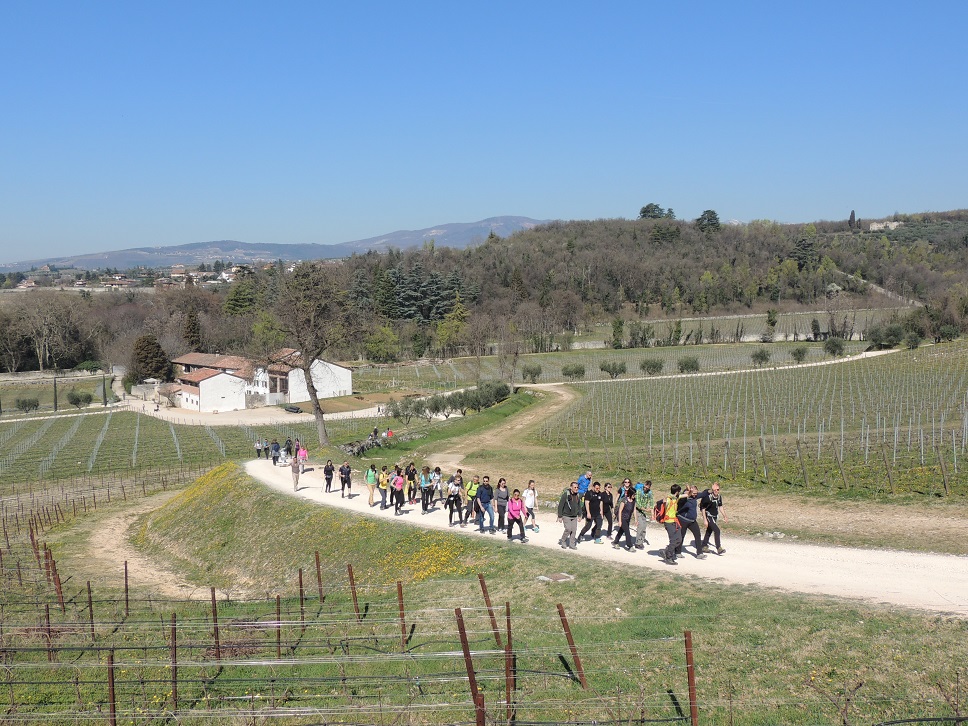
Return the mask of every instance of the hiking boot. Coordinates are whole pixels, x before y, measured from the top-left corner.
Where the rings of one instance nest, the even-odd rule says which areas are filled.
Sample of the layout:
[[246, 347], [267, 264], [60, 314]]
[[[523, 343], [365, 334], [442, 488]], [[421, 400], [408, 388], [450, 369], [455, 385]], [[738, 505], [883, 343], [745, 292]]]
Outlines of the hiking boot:
[[673, 565], [674, 567], [678, 563], [674, 560], [676, 559], [663, 558], [661, 562], [667, 565]]
[[525, 537], [519, 541], [522, 543], [526, 543], [530, 540], [526, 537]]
[[617, 543], [613, 543], [612, 545], [613, 549], [620, 549], [621, 546]]
[[576, 545], [574, 544], [568, 546], [568, 548], [572, 550], [576, 550], [578, 549]]
[[700, 553], [696, 555], [695, 558], [698, 559], [702, 560], [707, 559], [707, 555], [705, 554]]
[[633, 547], [625, 546], [624, 548], [627, 552], [631, 552], [630, 553], [635, 551], [635, 548]]
[[644, 550], [645, 545], [641, 544], [636, 544], [635, 547], [635, 549], [642, 550]]
[[721, 555], [725, 554], [726, 550], [726, 549], [721, 547], [717, 549], [717, 554]]

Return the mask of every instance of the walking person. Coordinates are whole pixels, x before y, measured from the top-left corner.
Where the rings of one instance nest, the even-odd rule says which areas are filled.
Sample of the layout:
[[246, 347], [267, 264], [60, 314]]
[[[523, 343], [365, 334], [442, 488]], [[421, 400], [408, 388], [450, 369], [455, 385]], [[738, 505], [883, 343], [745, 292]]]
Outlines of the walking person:
[[351, 479], [352, 471], [348, 461], [344, 461], [343, 465], [339, 469], [339, 474], [341, 486], [341, 499], [345, 496], [352, 498], [351, 489], [352, 484]]
[[451, 477], [447, 484], [447, 493], [446, 506], [448, 510], [448, 520], [450, 528], [454, 526], [454, 515], [457, 514], [457, 524], [462, 527], [466, 526], [463, 519], [463, 505], [461, 493], [462, 489], [462, 480], [458, 469], [458, 473]]
[[472, 514], [476, 515], [477, 492], [480, 486], [479, 476], [474, 475], [466, 488], [465, 497], [464, 525], [468, 524]]
[[647, 524], [651, 519], [655, 504], [654, 496], [651, 491], [652, 485], [651, 479], [640, 485], [642, 486], [637, 485], [635, 489], [635, 504], [637, 516], [637, 523], [635, 541], [635, 545], [636, 549], [644, 549], [645, 545], [649, 543], [646, 537], [647, 533]]
[[615, 505], [614, 496], [611, 483], [607, 482], [603, 485], [602, 496], [602, 512], [603, 522], [607, 522], [607, 527], [604, 536], [610, 539], [613, 531], [613, 510]]
[[325, 482], [325, 492], [330, 493], [335, 470], [336, 471], [335, 467], [331, 459], [328, 459], [323, 469]]
[[391, 479], [391, 488], [393, 496], [394, 508], [394, 512], [395, 516], [403, 515], [405, 478], [399, 466], [396, 466], [394, 473]]
[[563, 524], [563, 532], [560, 542], [562, 548], [577, 549], [577, 523], [582, 511], [582, 498], [578, 493], [578, 482], [574, 481], [562, 492], [557, 509], [557, 520]]
[[263, 448], [262, 441], [259, 437], [255, 441], [255, 448], [257, 459], [261, 459], [262, 455], [262, 450]]
[[388, 466], [383, 465], [378, 480], [378, 487], [381, 499], [380, 507], [381, 511], [387, 509], [388, 507], [387, 503], [389, 488], [390, 475], [388, 471]]
[[436, 466], [431, 475], [432, 488], [431, 497], [431, 504], [433, 508], [435, 502], [443, 502], [444, 498], [444, 492], [442, 472], [440, 467]]
[[285, 441], [284, 448], [286, 455], [287, 459], [291, 457], [293, 452], [293, 443], [291, 438], [287, 437]]
[[510, 492], [507, 486], [507, 482], [505, 478], [501, 477], [498, 482], [497, 488], [494, 493], [494, 501], [497, 509], [498, 519], [498, 523], [497, 528], [502, 531], [505, 529], [505, 522], [507, 506], [510, 496]]
[[494, 496], [494, 491], [490, 483], [489, 476], [485, 475], [482, 479], [481, 483], [477, 490], [476, 497], [476, 505], [478, 529], [480, 533], [484, 533], [484, 515], [488, 514], [488, 531], [492, 534], [496, 533], [494, 518], [495, 517], [493, 504]]
[[698, 517], [698, 488], [692, 485], [685, 490], [685, 496], [681, 496], [678, 504], [677, 517], [680, 524], [683, 548], [687, 531], [693, 535], [693, 541], [696, 559], [705, 559], [706, 555], [702, 551], [701, 541], [702, 537], [697, 521]]
[[624, 496], [618, 505], [618, 510], [616, 514], [616, 521], [618, 525], [618, 530], [612, 545], [614, 549], [620, 549], [622, 536], [625, 536], [625, 549], [630, 552], [634, 551], [634, 541], [631, 532], [631, 528], [636, 525], [638, 514], [636, 510], [635, 488], [629, 485], [625, 487]]
[[677, 484], [673, 484], [670, 489], [670, 496], [659, 503], [654, 510], [655, 519], [665, 527], [670, 542], [663, 552], [663, 563], [670, 565], [676, 565], [676, 555], [681, 545], [682, 537], [680, 530], [680, 525], [677, 518], [677, 512], [681, 487]]
[[421, 515], [427, 514], [430, 508], [430, 502], [433, 492], [432, 475], [429, 466], [424, 466], [420, 474], [419, 483], [421, 498]]
[[522, 498], [526, 507], [525, 526], [530, 519], [533, 532], [538, 533], [540, 529], [536, 519], [537, 499], [536, 483], [533, 479], [528, 482], [527, 487], [523, 493]]
[[300, 465], [297, 458], [293, 457], [291, 461], [290, 465], [292, 476], [294, 491], [298, 491], [299, 488], [298, 485], [300, 474]]
[[407, 482], [407, 499], [409, 504], [412, 505], [416, 503], [418, 470], [415, 464], [412, 460], [407, 466], [404, 471]]
[[583, 503], [585, 516], [585, 523], [578, 535], [578, 540], [581, 542], [587, 531], [591, 530], [591, 538], [598, 544], [603, 544], [601, 537], [602, 517], [601, 509], [602, 507], [602, 495], [600, 482], [595, 481], [586, 493], [583, 499]]
[[365, 483], [368, 490], [368, 506], [373, 507], [375, 503], [374, 498], [379, 476], [375, 464], [371, 464], [365, 475]]
[[273, 467], [277, 465], [281, 454], [281, 450], [278, 441], [274, 438], [271, 445], [271, 454], [273, 463]]
[[507, 541], [512, 541], [512, 534], [514, 525], [518, 526], [520, 533], [520, 542], [525, 543], [529, 540], [525, 535], [524, 521], [527, 511], [519, 489], [514, 489], [507, 503]]
[[718, 481], [712, 485], [710, 489], [704, 490], [699, 497], [699, 508], [705, 517], [706, 527], [702, 543], [702, 552], [709, 552], [710, 534], [715, 537], [715, 546], [713, 551], [720, 555], [724, 554], [726, 550], [721, 545], [721, 531], [717, 520], [721, 516], [724, 523], [728, 522], [723, 506], [723, 502]]

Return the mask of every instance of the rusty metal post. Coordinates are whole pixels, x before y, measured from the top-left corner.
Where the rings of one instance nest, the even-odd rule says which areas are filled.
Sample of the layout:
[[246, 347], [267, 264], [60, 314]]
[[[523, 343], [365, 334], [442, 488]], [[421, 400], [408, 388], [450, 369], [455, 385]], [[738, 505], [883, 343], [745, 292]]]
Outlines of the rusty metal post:
[[458, 628], [472, 699], [475, 705], [475, 716], [476, 724], [484, 725], [484, 709], [483, 700], [480, 696], [475, 674], [464, 622], [461, 609], [457, 608], [455, 612]]
[[353, 604], [357, 622], [361, 622], [361, 616], [358, 601], [357, 592], [353, 568], [349, 562], [347, 568]]
[[305, 598], [303, 574], [302, 568], [298, 568], [299, 599], [300, 605], [300, 619], [302, 632], [304, 632], [306, 627], [305, 622]]
[[697, 694], [695, 672], [693, 655], [692, 632], [687, 630], [684, 634], [685, 650], [690, 711], [691, 722], [691, 726], [698, 726], [698, 711]]
[[50, 605], [45, 603], [45, 632], [47, 644], [47, 653], [48, 661], [52, 662], [54, 660], [52, 646], [52, 636], [50, 620]]
[[95, 639], [95, 631], [93, 607], [91, 584], [90, 581], [87, 581], [87, 597], [89, 613], [90, 634], [93, 643]]
[[511, 724], [512, 714], [512, 695], [513, 687], [512, 664], [511, 618], [510, 611], [510, 603], [506, 600], [505, 605], [506, 628], [505, 639], [505, 658], [506, 714], [506, 721]]
[[177, 662], [177, 643], [176, 614], [172, 613], [171, 617], [170, 636], [171, 683], [171, 689], [173, 713], [177, 713], [178, 709], [177, 672], [178, 667]]
[[583, 668], [570, 628], [563, 606], [560, 602], [557, 606], [559, 615], [566, 637], [579, 677], [582, 688], [587, 690], [587, 682]]
[[125, 617], [127, 618], [129, 615], [129, 582], [128, 561], [124, 561], [124, 589], [125, 611]]
[[108, 652], [107, 661], [108, 689], [109, 711], [109, 722], [110, 726], [116, 726], [117, 723], [116, 714], [115, 680], [114, 665], [114, 652], [113, 649]]
[[318, 549], [315, 553], [315, 562], [317, 582], [318, 593], [320, 604], [323, 604], [325, 597], [323, 591], [321, 574], [320, 557]]
[[493, 633], [497, 647], [503, 649], [503, 645], [495, 614], [483, 574], [477, 574], [489, 616]]
[[281, 600], [280, 595], [276, 594], [276, 651], [277, 659], [281, 660], [281, 633], [282, 629], [281, 612]]
[[397, 581], [397, 593], [399, 616], [401, 631], [401, 650], [403, 653], [406, 649], [407, 635], [405, 615], [402, 581]]
[[211, 605], [213, 624], [213, 634], [216, 660], [221, 660], [219, 631], [216, 596], [215, 587], [210, 587], [211, 599]]

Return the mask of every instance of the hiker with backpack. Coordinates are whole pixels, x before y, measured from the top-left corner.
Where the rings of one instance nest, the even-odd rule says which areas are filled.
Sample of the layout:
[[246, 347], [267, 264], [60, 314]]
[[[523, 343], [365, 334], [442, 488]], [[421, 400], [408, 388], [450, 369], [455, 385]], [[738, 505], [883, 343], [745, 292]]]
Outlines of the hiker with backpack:
[[680, 530], [682, 541], [678, 554], [684, 549], [686, 533], [690, 532], [693, 536], [695, 555], [696, 559], [705, 559], [706, 555], [702, 553], [701, 541], [702, 537], [697, 521], [698, 517], [698, 487], [688, 486], [680, 497], [677, 509], [677, 519], [680, 525]]
[[665, 527], [669, 540], [668, 546], [664, 549], [662, 562], [668, 565], [676, 565], [676, 554], [681, 545], [682, 540], [679, 523], [677, 517], [677, 511], [681, 487], [677, 484], [673, 484], [670, 489], [670, 496], [662, 500], [655, 506], [653, 514], [655, 521], [661, 524]]

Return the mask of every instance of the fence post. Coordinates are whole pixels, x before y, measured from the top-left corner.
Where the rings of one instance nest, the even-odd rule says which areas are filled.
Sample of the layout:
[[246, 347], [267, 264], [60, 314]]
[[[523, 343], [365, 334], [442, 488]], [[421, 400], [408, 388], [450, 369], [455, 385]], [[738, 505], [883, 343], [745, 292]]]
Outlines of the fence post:
[[357, 622], [361, 622], [361, 616], [358, 601], [355, 579], [352, 565], [348, 562], [347, 568], [353, 604]]
[[116, 715], [115, 681], [114, 664], [114, 652], [113, 649], [108, 652], [107, 661], [108, 689], [109, 711], [109, 722], [110, 726], [116, 726], [117, 722]]
[[512, 665], [511, 615], [510, 614], [510, 603], [506, 600], [505, 605], [506, 628], [505, 647], [506, 715], [506, 721], [511, 724], [512, 716], [512, 692], [513, 688]]
[[221, 659], [219, 632], [216, 595], [215, 588], [211, 586], [210, 590], [211, 596], [211, 604], [213, 624], [213, 632], [215, 652], [215, 657], [219, 662]]
[[684, 634], [685, 650], [690, 711], [691, 725], [698, 726], [698, 709], [695, 670], [693, 656], [692, 631], [685, 630]]
[[891, 494], [894, 495], [895, 493], [895, 486], [893, 477], [893, 473], [890, 466], [886, 452], [886, 448], [882, 442], [881, 448], [882, 456], [887, 473], [888, 477]]
[[298, 571], [299, 599], [300, 605], [300, 613], [301, 631], [304, 632], [306, 627], [305, 622], [305, 599], [304, 590], [303, 571], [301, 567]]
[[563, 606], [560, 602], [557, 606], [559, 615], [576, 668], [582, 688], [587, 690], [587, 682], [583, 668], [570, 628]]
[[178, 709], [177, 674], [177, 643], [176, 614], [172, 613], [171, 617], [170, 642], [171, 678], [171, 691], [172, 697], [173, 713], [177, 713]]
[[491, 623], [492, 630], [496, 644], [499, 649], [503, 649], [503, 645], [501, 639], [494, 610], [492, 606], [485, 580], [483, 574], [477, 574]]
[[125, 611], [125, 617], [127, 618], [129, 615], [129, 582], [128, 561], [124, 561], [124, 589]]
[[400, 625], [401, 629], [401, 651], [405, 652], [406, 648], [407, 636], [405, 614], [402, 583], [401, 581], [397, 581], [397, 593]]
[[52, 636], [50, 620], [50, 608], [49, 604], [45, 603], [45, 630], [47, 645], [47, 653], [48, 661], [51, 662], [54, 660], [52, 646]]
[[90, 633], [92, 642], [95, 642], [95, 631], [93, 607], [91, 584], [90, 581], [87, 581], [87, 597], [89, 613]]
[[280, 595], [276, 594], [276, 650], [277, 660], [281, 660], [281, 632], [282, 628], [281, 615], [281, 600]]
[[325, 597], [323, 591], [320, 562], [320, 555], [318, 549], [315, 553], [315, 562], [317, 582], [318, 592], [320, 604], [324, 604]]
[[461, 609], [456, 607], [455, 612], [458, 628], [472, 699], [475, 705], [475, 721], [478, 726], [484, 726], [484, 705], [479, 693], [464, 622]]

